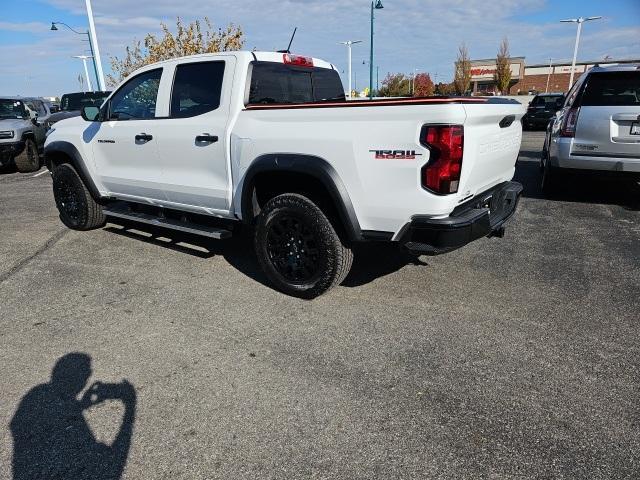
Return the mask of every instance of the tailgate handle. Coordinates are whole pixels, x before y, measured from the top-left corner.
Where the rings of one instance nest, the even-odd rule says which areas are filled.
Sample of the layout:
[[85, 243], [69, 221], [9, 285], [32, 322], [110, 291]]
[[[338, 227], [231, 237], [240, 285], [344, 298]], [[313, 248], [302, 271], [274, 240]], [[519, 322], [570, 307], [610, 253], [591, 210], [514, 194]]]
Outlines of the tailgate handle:
[[633, 113], [620, 113], [612, 115], [612, 119], [615, 121], [640, 121], [640, 115]]
[[506, 128], [510, 126], [515, 120], [515, 115], [508, 115], [503, 118], [499, 123], [500, 128]]

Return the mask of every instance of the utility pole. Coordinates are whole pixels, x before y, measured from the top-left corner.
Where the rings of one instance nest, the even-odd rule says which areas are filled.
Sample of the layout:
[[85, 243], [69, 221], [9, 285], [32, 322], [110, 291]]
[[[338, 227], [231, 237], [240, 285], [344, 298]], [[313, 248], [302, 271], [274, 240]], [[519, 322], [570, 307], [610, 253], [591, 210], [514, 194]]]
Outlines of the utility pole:
[[100, 54], [95, 27], [91, 3], [91, 0], [85, 0], [86, 4], [87, 13], [89, 22], [89, 27], [91, 46], [95, 60], [98, 76], [98, 84], [99, 90], [104, 91], [106, 89], [105, 85], [103, 69], [102, 67]]
[[571, 88], [573, 84], [574, 74], [577, 55], [579, 44], [582, 25], [585, 22], [600, 19], [603, 17], [599, 16], [594, 16], [592, 17], [581, 17], [570, 19], [560, 20], [561, 23], [576, 23], [578, 24], [575, 43], [574, 50], [571, 72], [570, 77], [569, 88]]
[[348, 86], [349, 90], [348, 97], [350, 100], [352, 97], [352, 45], [362, 43], [362, 40], [357, 40], [353, 41], [349, 40], [350, 41], [339, 42], [339, 43], [347, 46], [348, 52]]

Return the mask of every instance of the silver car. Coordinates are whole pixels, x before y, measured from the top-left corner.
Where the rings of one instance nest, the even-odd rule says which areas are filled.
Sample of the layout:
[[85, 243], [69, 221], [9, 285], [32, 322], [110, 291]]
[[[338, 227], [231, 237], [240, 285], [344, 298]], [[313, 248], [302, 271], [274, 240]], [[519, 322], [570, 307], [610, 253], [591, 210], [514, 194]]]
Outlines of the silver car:
[[571, 171], [585, 170], [598, 171], [636, 179], [640, 179], [640, 65], [635, 64], [623, 66], [595, 67], [582, 75], [569, 91], [563, 107], [549, 123], [542, 154], [541, 162], [543, 191], [552, 191], [562, 186], [563, 177]]

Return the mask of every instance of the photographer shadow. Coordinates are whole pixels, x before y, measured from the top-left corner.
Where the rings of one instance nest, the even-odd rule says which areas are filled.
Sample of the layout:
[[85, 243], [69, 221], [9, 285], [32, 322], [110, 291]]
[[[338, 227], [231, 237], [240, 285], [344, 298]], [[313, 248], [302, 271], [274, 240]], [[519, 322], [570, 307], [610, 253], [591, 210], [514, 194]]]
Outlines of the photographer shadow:
[[[71, 353], [59, 358], [53, 368], [50, 381], [33, 387], [22, 399], [10, 423], [13, 440], [13, 480], [40, 479], [70, 479], [116, 480], [121, 478], [126, 462], [131, 442], [135, 417], [136, 394], [132, 385], [125, 380], [118, 384], [103, 384], [96, 381], [78, 400], [78, 396], [85, 387], [91, 375], [91, 356], [81, 353]], [[97, 441], [83, 415], [83, 411], [108, 399], [116, 399], [122, 402], [125, 410], [119, 430], [111, 446]]]

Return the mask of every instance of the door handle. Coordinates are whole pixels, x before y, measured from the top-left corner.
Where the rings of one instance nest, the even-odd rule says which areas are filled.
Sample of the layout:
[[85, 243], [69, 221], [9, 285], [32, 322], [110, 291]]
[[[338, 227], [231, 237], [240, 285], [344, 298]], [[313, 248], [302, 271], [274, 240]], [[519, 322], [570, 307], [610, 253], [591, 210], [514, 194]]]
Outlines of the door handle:
[[195, 138], [195, 141], [201, 143], [214, 143], [218, 141], [218, 136], [207, 134], [209, 133], [205, 133], [201, 135], [197, 135]]
[[136, 142], [147, 142], [153, 139], [153, 136], [149, 134], [143, 133], [136, 135], [135, 138]]

